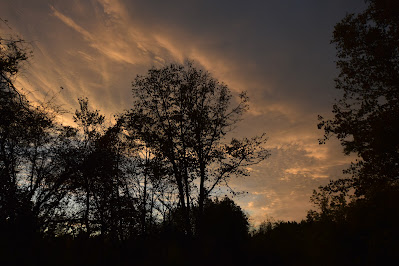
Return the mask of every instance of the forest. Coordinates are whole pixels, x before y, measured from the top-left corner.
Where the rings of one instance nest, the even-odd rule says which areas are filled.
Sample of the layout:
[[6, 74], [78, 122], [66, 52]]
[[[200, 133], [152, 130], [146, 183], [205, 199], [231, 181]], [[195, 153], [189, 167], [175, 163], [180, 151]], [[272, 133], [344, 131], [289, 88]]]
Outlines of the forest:
[[331, 42], [336, 48], [338, 75], [334, 83], [342, 96], [333, 104], [331, 117], [318, 117], [318, 127], [324, 136], [318, 141], [322, 145], [331, 138], [339, 139], [345, 154], [356, 154], [359, 158], [339, 177], [328, 184], [315, 189], [310, 200], [315, 206], [303, 221], [265, 221], [257, 228], [251, 228], [248, 215], [234, 202], [235, 191], [229, 186], [230, 179], [249, 176], [248, 168], [267, 159], [271, 154], [264, 146], [267, 140], [266, 134], [241, 139], [228, 137], [249, 107], [247, 94], [243, 92], [235, 98], [228, 87], [194, 62], [171, 63], [159, 68], [153, 67], [144, 75], [138, 75], [132, 82], [133, 104], [130, 109], [116, 115], [113, 124], [98, 110], [92, 109], [88, 98], [79, 98], [73, 117], [74, 124], [64, 125], [58, 122], [64, 111], [52, 101], [43, 103], [31, 102], [23, 91], [15, 85], [19, 73], [31, 55], [28, 42], [18, 37], [0, 36], [0, 265], [7, 265], [255, 265], [384, 265], [398, 259], [399, 237], [399, 183], [399, 5], [397, 1], [369, 0], [367, 9], [357, 14], [349, 14], [335, 26]]

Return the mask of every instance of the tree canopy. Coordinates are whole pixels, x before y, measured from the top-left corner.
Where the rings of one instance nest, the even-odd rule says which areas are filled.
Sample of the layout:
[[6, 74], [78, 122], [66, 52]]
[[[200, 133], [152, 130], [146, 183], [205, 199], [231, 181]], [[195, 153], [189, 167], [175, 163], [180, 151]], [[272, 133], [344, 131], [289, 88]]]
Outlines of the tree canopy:
[[319, 142], [324, 143], [332, 134], [340, 140], [346, 154], [355, 153], [361, 159], [353, 164], [347, 172], [352, 173], [353, 178], [349, 183], [355, 187], [357, 195], [365, 195], [386, 186], [396, 184], [399, 178], [399, 122], [399, 1], [379, 0], [370, 0], [366, 10], [358, 14], [349, 14], [335, 26], [332, 43], [336, 45], [338, 61], [337, 66], [340, 72], [338, 77], [335, 81], [337, 89], [343, 93], [341, 98], [334, 104], [333, 109], [334, 118], [329, 120], [319, 117], [320, 121], [318, 126], [324, 130], [326, 136]]
[[264, 135], [250, 139], [239, 140], [234, 138], [228, 143], [224, 141], [225, 136], [234, 127], [248, 107], [246, 93], [240, 93], [237, 105], [233, 106], [232, 94], [226, 85], [217, 81], [207, 72], [195, 67], [189, 62], [184, 65], [174, 64], [157, 69], [153, 68], [144, 76], [138, 76], [133, 83], [134, 106], [126, 115], [126, 127], [134, 138], [144, 143], [159, 160], [164, 162], [169, 169], [172, 177], [171, 182], [177, 186], [179, 198], [179, 204], [184, 214], [187, 232], [191, 232], [190, 210], [194, 204], [199, 206], [196, 223], [200, 223], [205, 200], [217, 186], [228, 185], [228, 181], [231, 175], [241, 176], [247, 174], [246, 167], [261, 161], [269, 156], [269, 152], [262, 147], [266, 139]]

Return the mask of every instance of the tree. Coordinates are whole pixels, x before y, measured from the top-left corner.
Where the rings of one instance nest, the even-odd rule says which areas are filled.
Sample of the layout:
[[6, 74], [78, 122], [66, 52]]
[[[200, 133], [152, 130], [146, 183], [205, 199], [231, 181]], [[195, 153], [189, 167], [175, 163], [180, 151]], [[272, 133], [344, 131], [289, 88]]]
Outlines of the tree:
[[1, 47], [0, 54], [0, 115], [1, 118], [0, 123], [0, 214], [1, 224], [7, 223], [11, 224], [16, 222], [19, 212], [31, 212], [29, 202], [23, 202], [18, 185], [18, 169], [21, 159], [19, 155], [23, 153], [20, 149], [26, 146], [26, 132], [23, 128], [23, 123], [27, 121], [30, 114], [29, 107], [24, 97], [20, 95], [18, 91], [14, 86], [12, 80], [18, 72], [21, 63], [27, 59], [27, 56], [20, 44], [20, 40], [6, 39], [1, 38], [0, 43]]
[[[114, 240], [122, 240], [137, 234], [138, 215], [136, 195], [132, 195], [133, 192], [129, 181], [137, 174], [128, 171], [131, 162], [130, 156], [134, 156], [136, 154], [129, 154], [127, 144], [123, 137], [121, 130], [121, 124], [117, 123], [107, 128], [104, 124], [105, 117], [97, 110], [92, 110], [89, 106], [89, 102], [87, 98], [78, 100], [80, 109], [76, 110], [74, 118], [77, 125], [77, 135], [75, 141], [76, 145], [75, 149], [77, 154], [74, 156], [76, 168], [74, 173], [75, 193], [80, 204], [81, 220], [85, 228], [84, 232], [89, 236], [98, 234], [102, 237]], [[128, 172], [132, 175], [128, 176]]]
[[311, 222], [314, 221], [326, 221], [343, 222], [347, 219], [350, 208], [352, 204], [353, 194], [351, 190], [353, 184], [352, 180], [344, 179], [339, 179], [333, 181], [331, 180], [329, 184], [325, 186], [321, 186], [316, 190], [313, 191], [313, 194], [310, 199], [311, 202], [318, 207], [319, 211], [310, 210], [307, 215], [307, 220]]
[[83, 192], [84, 197], [79, 197], [80, 200], [84, 202], [84, 210], [82, 214], [86, 230], [88, 237], [92, 232], [90, 219], [92, 206], [93, 204], [91, 199], [95, 197], [93, 188], [96, 174], [95, 172], [97, 164], [97, 160], [95, 150], [95, 145], [97, 141], [103, 133], [104, 129], [103, 122], [104, 124], [104, 116], [99, 114], [99, 110], [90, 110], [88, 103], [88, 99], [82, 98], [78, 99], [80, 108], [75, 112], [74, 119], [75, 122], [78, 126], [78, 132], [81, 131], [76, 142], [78, 144], [77, 151], [76, 166], [75, 179], [76, 187]]
[[61, 133], [68, 129], [54, 123], [54, 115], [43, 105], [34, 106], [26, 98], [13, 84], [22, 65], [28, 58], [28, 53], [24, 40], [9, 38], [5, 39], [1, 37], [0, 42], [0, 154], [0, 224], [6, 228], [11, 227], [15, 230], [8, 230], [12, 234], [19, 231], [23, 234], [31, 230], [45, 230], [49, 224], [60, 212], [60, 208], [67, 195], [68, 177], [65, 173], [65, 166], [59, 159], [61, 148], [67, 137]]
[[194, 67], [192, 63], [188, 61], [185, 65], [173, 64], [159, 69], [151, 68], [146, 76], [137, 76], [133, 83], [134, 107], [125, 115], [126, 127], [133, 139], [146, 145], [154, 156], [168, 167], [172, 179], [169, 181], [177, 186], [179, 198], [179, 203], [185, 222], [185, 231], [191, 235], [193, 222], [191, 218], [191, 210], [193, 205], [199, 205], [196, 222], [198, 231], [206, 198], [220, 185], [227, 185], [231, 175], [243, 176], [248, 174], [245, 168], [261, 161], [270, 155], [262, 146], [266, 140], [264, 136], [241, 140], [234, 139], [229, 143], [223, 142], [226, 134], [232, 130], [248, 107], [245, 93], [240, 94], [238, 104], [232, 108], [232, 94], [225, 84], [220, 83], [207, 72]]
[[352, 164], [347, 172], [353, 175], [353, 182], [348, 182], [349, 186], [355, 187], [356, 196], [366, 196], [382, 189], [387, 186], [397, 185], [399, 175], [399, 114], [399, 2], [392, 0], [370, 0], [368, 8], [360, 14], [349, 14], [339, 23], [335, 27], [332, 43], [336, 45], [338, 59], [337, 66], [340, 71], [339, 77], [335, 80], [337, 89], [343, 92], [343, 96], [333, 107], [334, 118], [329, 120], [319, 117], [320, 121], [318, 127], [324, 129], [325, 135], [319, 142], [323, 143], [334, 134], [339, 139], [344, 149], [345, 154], [356, 153], [360, 159]]
[[207, 237], [229, 244], [238, 245], [248, 236], [249, 224], [247, 215], [242, 210], [234, 201], [225, 196], [222, 200], [216, 199], [212, 202], [209, 198], [205, 204], [203, 222], [204, 232]]

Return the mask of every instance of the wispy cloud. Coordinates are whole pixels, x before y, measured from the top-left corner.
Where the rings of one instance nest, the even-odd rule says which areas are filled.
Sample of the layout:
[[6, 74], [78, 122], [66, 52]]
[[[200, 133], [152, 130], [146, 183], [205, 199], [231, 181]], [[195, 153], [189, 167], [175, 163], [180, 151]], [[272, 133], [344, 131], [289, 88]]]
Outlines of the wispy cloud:
[[[63, 14], [53, 6], [51, 6], [52, 14], [68, 26], [78, 32], [90, 46], [96, 49], [104, 55], [108, 57], [109, 59], [124, 63], [135, 64], [142, 63], [143, 57], [147, 54], [147, 50], [134, 38], [135, 36], [128, 31], [123, 34], [126, 38], [122, 38], [122, 34], [115, 28], [111, 29], [105, 26], [98, 31], [91, 33], [78, 24], [71, 18]], [[122, 16], [116, 16], [117, 12], [121, 12], [120, 8], [116, 9], [116, 11], [110, 8], [114, 6], [107, 1], [101, 1], [105, 3], [104, 9], [108, 14], [112, 14], [115, 17], [113, 23], [123, 24], [124, 22]], [[132, 53], [133, 48], [136, 43], [136, 49], [135, 53]], [[136, 53], [138, 49], [140, 53]]]
[[83, 35], [84, 38], [88, 41], [93, 42], [94, 40], [93, 36], [91, 34], [76, 23], [70, 18], [66, 16], [61, 13], [55, 8], [53, 6], [49, 6], [52, 11], [54, 16], [58, 18], [67, 25], [72, 28], [78, 32]]

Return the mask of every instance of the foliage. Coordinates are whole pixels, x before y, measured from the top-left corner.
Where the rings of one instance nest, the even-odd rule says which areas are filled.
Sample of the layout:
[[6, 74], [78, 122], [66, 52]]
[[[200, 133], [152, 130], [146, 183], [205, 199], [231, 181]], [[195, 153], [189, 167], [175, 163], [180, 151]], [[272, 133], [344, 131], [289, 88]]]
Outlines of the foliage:
[[397, 182], [399, 174], [399, 141], [397, 137], [399, 130], [399, 13], [399, 5], [397, 1], [379, 0], [371, 0], [367, 9], [359, 14], [349, 14], [341, 22], [336, 25], [332, 42], [336, 45], [338, 59], [337, 63], [340, 73], [336, 81], [336, 88], [343, 92], [343, 96], [333, 107], [334, 118], [330, 120], [325, 120], [321, 117], [319, 127], [324, 129], [325, 135], [321, 142], [325, 142], [333, 134], [340, 140], [346, 154], [355, 153], [361, 158], [346, 171], [352, 173], [357, 196], [366, 195]]
[[42, 106], [35, 107], [28, 102], [25, 96], [16, 89], [13, 82], [22, 64], [28, 57], [22, 40], [1, 38], [0, 61], [0, 118], [0, 221], [2, 228], [14, 233], [20, 223], [27, 223], [23, 228], [32, 233], [39, 228], [45, 228], [53, 216], [58, 213], [61, 202], [66, 197], [67, 176], [62, 174], [64, 170], [64, 165], [58, 161], [58, 149], [63, 141], [61, 132], [65, 129], [53, 123], [53, 116]]
[[221, 198], [223, 199], [208, 200], [205, 204], [202, 228], [206, 237], [229, 243], [235, 243], [235, 245], [245, 240], [248, 236], [249, 225], [247, 216], [239, 206], [232, 200], [227, 197]]
[[342, 222], [346, 221], [349, 208], [355, 199], [353, 192], [353, 180], [349, 179], [339, 179], [331, 182], [325, 186], [320, 186], [318, 190], [314, 190], [310, 200], [319, 210], [319, 211], [310, 210], [307, 215], [307, 221], [329, 221]]

